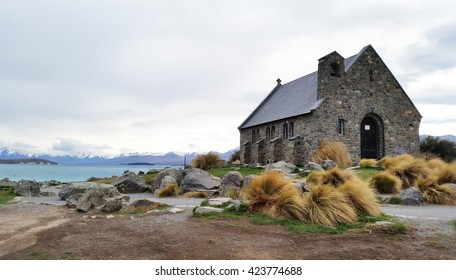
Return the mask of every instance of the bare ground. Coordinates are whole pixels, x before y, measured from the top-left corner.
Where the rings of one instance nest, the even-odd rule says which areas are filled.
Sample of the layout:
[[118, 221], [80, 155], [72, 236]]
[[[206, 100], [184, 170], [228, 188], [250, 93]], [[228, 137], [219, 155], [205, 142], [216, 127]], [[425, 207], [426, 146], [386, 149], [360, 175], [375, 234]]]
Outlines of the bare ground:
[[[186, 209], [185, 213], [152, 213], [141, 215], [125, 215], [107, 219], [107, 214], [90, 213], [86, 214], [75, 212], [63, 206], [41, 205], [25, 203], [0, 206], [0, 259], [16, 260], [31, 259], [155, 259], [159, 260], [168, 259], [211, 259], [216, 260], [231, 259], [372, 259], [456, 259], [456, 230], [441, 230], [439, 224], [423, 225], [416, 221], [410, 222], [409, 231], [406, 235], [391, 235], [366, 232], [339, 234], [298, 234], [291, 232], [280, 226], [251, 224], [248, 220], [205, 220], [191, 217], [191, 209]], [[441, 228], [452, 228], [446, 222]]]

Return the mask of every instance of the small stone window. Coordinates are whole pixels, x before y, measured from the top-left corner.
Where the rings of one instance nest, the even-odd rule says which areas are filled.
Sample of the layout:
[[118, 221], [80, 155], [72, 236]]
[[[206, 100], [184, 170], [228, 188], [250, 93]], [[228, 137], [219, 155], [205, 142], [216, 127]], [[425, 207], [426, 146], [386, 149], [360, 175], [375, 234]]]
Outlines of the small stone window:
[[266, 141], [270, 141], [271, 140], [271, 136], [270, 129], [271, 128], [267, 127], [266, 132]]
[[374, 81], [373, 72], [372, 70], [369, 70], [369, 80], [370, 82]]
[[335, 62], [330, 65], [330, 76], [335, 77], [340, 77], [340, 69], [339, 64]]
[[275, 139], [275, 126], [272, 126], [271, 131], [271, 140]]
[[339, 135], [344, 136], [345, 134], [345, 120], [341, 117], [339, 117], [338, 120], [338, 131]]

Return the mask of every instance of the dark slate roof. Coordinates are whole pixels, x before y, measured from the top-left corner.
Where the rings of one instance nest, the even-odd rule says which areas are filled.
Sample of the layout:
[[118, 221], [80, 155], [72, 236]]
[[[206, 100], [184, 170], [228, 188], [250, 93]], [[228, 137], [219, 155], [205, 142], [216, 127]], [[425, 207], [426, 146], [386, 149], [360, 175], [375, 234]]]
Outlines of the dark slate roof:
[[[290, 82], [283, 85], [277, 85], [271, 92], [238, 128], [242, 129], [291, 117], [310, 113], [311, 111], [315, 109], [321, 104], [323, 100], [317, 100], [317, 90], [318, 72], [314, 72]], [[344, 60], [345, 72], [349, 69], [364, 51], [369, 46], [365, 46], [358, 54]]]

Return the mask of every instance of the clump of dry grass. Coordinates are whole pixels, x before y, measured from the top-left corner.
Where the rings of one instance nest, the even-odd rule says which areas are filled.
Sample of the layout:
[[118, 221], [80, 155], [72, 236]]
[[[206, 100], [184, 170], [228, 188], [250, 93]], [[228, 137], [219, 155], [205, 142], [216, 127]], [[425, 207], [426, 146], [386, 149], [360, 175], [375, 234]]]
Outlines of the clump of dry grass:
[[167, 197], [178, 196], [182, 191], [180, 187], [177, 184], [173, 183], [175, 184], [170, 184], [166, 185], [159, 191], [158, 196], [161, 197]]
[[358, 164], [361, 167], [369, 167], [376, 166], [377, 164], [377, 160], [373, 159], [361, 159]]
[[344, 143], [332, 141], [327, 139], [323, 139], [320, 143], [318, 149], [313, 157], [313, 161], [319, 164], [324, 160], [331, 160], [337, 163], [340, 167], [344, 168], [351, 167], [352, 163], [351, 157], [346, 145]]
[[194, 192], [187, 192], [182, 195], [183, 197], [188, 198], [207, 198], [207, 194], [204, 192], [192, 191]]
[[312, 171], [305, 180], [312, 185], [330, 185], [337, 188], [337, 187], [346, 182], [352, 180], [354, 181], [358, 179], [356, 175], [353, 171], [343, 170], [338, 168], [334, 168], [326, 171]]
[[371, 177], [368, 182], [369, 186], [370, 186], [377, 190], [379, 193], [384, 194], [393, 194], [398, 193], [401, 191], [402, 187], [402, 183], [400, 179], [393, 174], [387, 171], [383, 171], [376, 174]]
[[348, 181], [341, 185], [338, 190], [346, 195], [348, 199], [358, 214], [367, 214], [373, 216], [379, 216], [381, 213], [381, 209], [376, 197], [376, 193], [373, 188], [369, 187], [366, 183], [358, 180], [356, 181]]
[[335, 189], [331, 186], [325, 185], [318, 185], [312, 187], [310, 192], [305, 195], [303, 199], [304, 203], [304, 216], [312, 222], [328, 226], [334, 226], [338, 224], [344, 224], [355, 223], [358, 218], [354, 208], [353, 208], [351, 203], [345, 194]]
[[432, 172], [425, 160], [420, 158], [416, 158], [408, 154], [404, 154], [399, 156], [393, 157], [386, 157], [378, 161], [376, 165], [384, 167], [388, 171], [396, 176], [401, 180], [402, 184], [402, 188], [412, 187], [418, 177], [425, 177], [429, 176]]
[[429, 203], [435, 204], [450, 205], [456, 205], [456, 191], [451, 187], [447, 185], [439, 185], [438, 180], [435, 176], [430, 176], [426, 178], [421, 177], [417, 179], [417, 185], [418, 189], [422, 192], [424, 199]]
[[432, 159], [427, 161], [427, 166], [434, 171], [438, 170], [439, 169], [443, 168], [447, 165], [449, 165], [446, 162], [439, 158], [434, 158]]
[[304, 220], [304, 208], [303, 201], [299, 192], [293, 185], [291, 179], [285, 177], [281, 172], [273, 171], [269, 171], [253, 178], [248, 186], [242, 190], [242, 197], [250, 201], [248, 206], [249, 212], [260, 212], [276, 218], [284, 218], [291, 217], [300, 220]]
[[217, 167], [221, 166], [223, 162], [218, 153], [214, 152], [208, 152], [210, 153], [198, 155], [197, 157], [193, 159], [192, 163], [192, 167], [201, 169], [206, 170], [210, 168]]
[[437, 180], [438, 184], [455, 183], [456, 183], [456, 165], [452, 164], [445, 164], [438, 168], [434, 173], [437, 178]]

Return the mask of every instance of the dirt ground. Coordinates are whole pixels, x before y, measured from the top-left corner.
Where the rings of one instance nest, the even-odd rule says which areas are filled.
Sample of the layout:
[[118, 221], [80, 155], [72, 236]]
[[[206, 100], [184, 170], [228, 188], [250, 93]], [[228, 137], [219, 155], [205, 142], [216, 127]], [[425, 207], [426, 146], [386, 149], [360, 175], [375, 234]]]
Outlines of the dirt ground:
[[410, 224], [408, 235], [390, 235], [365, 232], [361, 233], [331, 234], [299, 234], [293, 233], [279, 226], [267, 225], [255, 225], [246, 220], [205, 220], [191, 217], [191, 208], [182, 213], [152, 213], [141, 215], [126, 215], [107, 218], [108, 214], [80, 213], [71, 210], [64, 206], [41, 205], [25, 203], [0, 206], [0, 259], [9, 260], [38, 259], [75, 259], [98, 260], [148, 259], [167, 260], [174, 259], [183, 260], [190, 259], [227, 260], [248, 259], [371, 259], [456, 259], [456, 231], [442, 231], [437, 227], [421, 227], [417, 224]]

